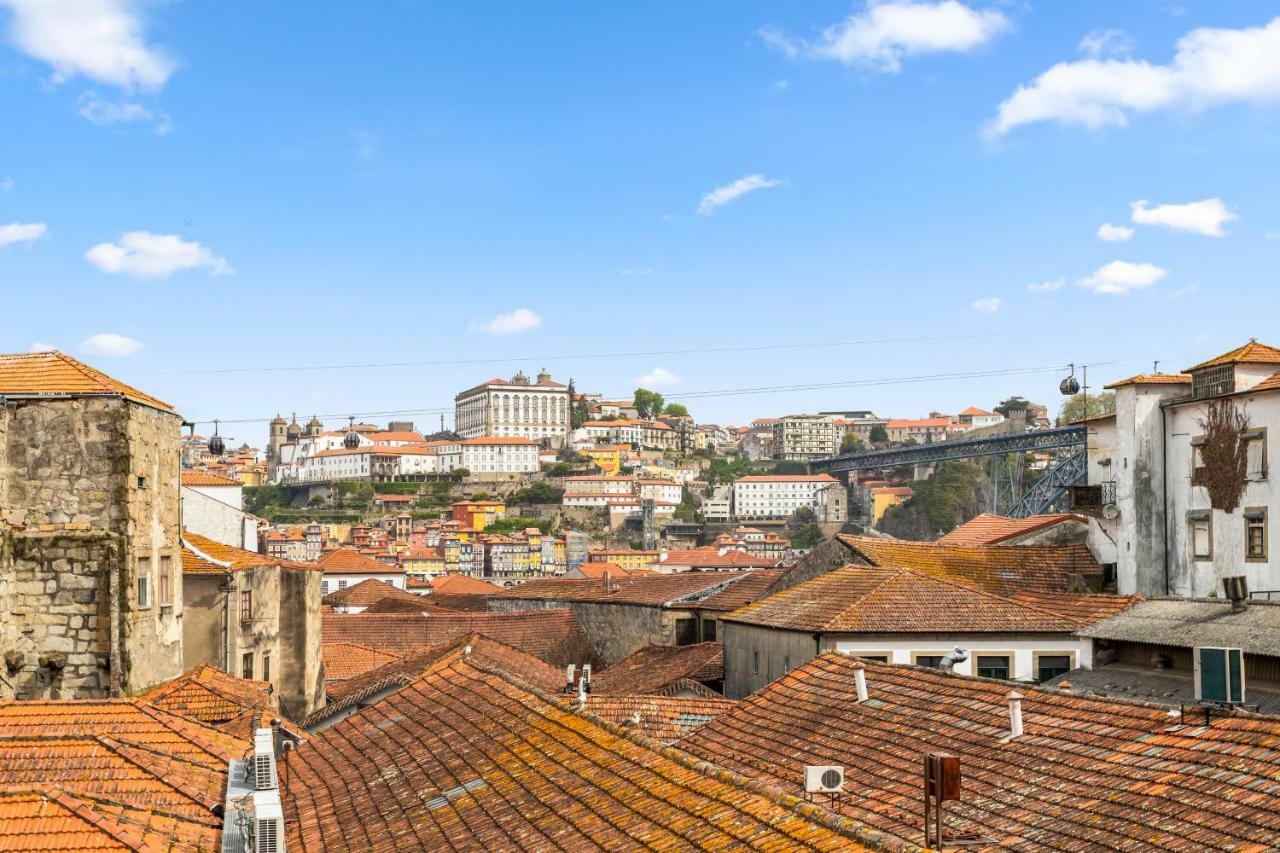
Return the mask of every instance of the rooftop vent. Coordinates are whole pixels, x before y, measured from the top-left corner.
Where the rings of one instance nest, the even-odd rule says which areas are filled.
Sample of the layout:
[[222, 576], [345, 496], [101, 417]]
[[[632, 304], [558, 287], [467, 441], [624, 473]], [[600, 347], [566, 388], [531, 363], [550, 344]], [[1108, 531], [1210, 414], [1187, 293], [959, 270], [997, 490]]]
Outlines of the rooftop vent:
[[854, 662], [853, 667], [856, 691], [859, 703], [867, 702], [868, 697], [865, 669], [865, 665], [860, 662]]
[[1225, 597], [1229, 600], [1232, 612], [1240, 612], [1246, 609], [1249, 594], [1248, 591], [1247, 578], [1243, 575], [1226, 577], [1222, 579]]
[[939, 661], [938, 668], [945, 670], [952, 670], [956, 664], [965, 662], [968, 658], [968, 652], [957, 646]]
[[1019, 737], [1023, 734], [1023, 721], [1021, 703], [1023, 695], [1015, 690], [1010, 692], [1007, 697], [1009, 712], [1010, 733], [1007, 738], [1010, 740]]

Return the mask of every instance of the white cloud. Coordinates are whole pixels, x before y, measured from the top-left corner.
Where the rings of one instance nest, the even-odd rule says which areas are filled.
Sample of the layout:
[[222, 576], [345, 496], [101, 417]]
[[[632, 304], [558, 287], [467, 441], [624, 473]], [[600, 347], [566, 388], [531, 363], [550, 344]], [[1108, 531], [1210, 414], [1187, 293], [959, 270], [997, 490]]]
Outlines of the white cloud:
[[126, 90], [159, 90], [175, 69], [174, 62], [154, 47], [146, 43], [144, 22], [138, 0], [0, 0], [0, 6], [11, 10], [11, 41], [24, 53], [51, 66], [55, 84], [79, 75]]
[[0, 248], [15, 244], [32, 242], [44, 236], [47, 231], [47, 226], [43, 223], [21, 223], [16, 222], [6, 225], [0, 225]]
[[719, 187], [704, 195], [696, 211], [701, 215], [709, 215], [717, 208], [757, 190], [777, 187], [782, 185], [783, 181], [767, 178], [760, 174], [753, 174]]
[[1149, 263], [1136, 263], [1116, 260], [1102, 266], [1091, 275], [1077, 282], [1080, 287], [1102, 294], [1122, 295], [1134, 290], [1150, 287], [1167, 276], [1167, 270]]
[[832, 60], [885, 73], [898, 73], [904, 58], [930, 53], [951, 52], [967, 53], [988, 43], [1010, 28], [1010, 21], [996, 9], [976, 10], [956, 0], [939, 0], [935, 2], [916, 2], [912, 0], [870, 0], [864, 10], [824, 29], [819, 39], [814, 41], [792, 38], [774, 30], [761, 30], [759, 34], [764, 41], [790, 57], [802, 56], [816, 60]]
[[670, 371], [662, 367], [655, 366], [652, 370], [642, 376], [636, 377], [634, 381], [641, 386], [651, 389], [676, 385], [682, 380]]
[[1134, 229], [1124, 226], [1107, 223], [1103, 223], [1097, 230], [1096, 234], [1099, 239], [1109, 242], [1121, 242], [1128, 241], [1134, 235]]
[[90, 336], [79, 345], [82, 351], [91, 355], [117, 357], [128, 356], [141, 350], [144, 346], [140, 341], [121, 335], [113, 333], [101, 333]]
[[472, 328], [480, 330], [492, 335], [504, 335], [515, 334], [535, 329], [541, 326], [542, 318], [535, 312], [526, 308], [519, 308], [510, 312], [498, 315], [484, 323], [472, 324]]
[[34, 341], [31, 345], [29, 352], [34, 353], [49, 352], [57, 350], [57, 347], [40, 341]]
[[118, 243], [103, 242], [92, 247], [85, 253], [86, 260], [102, 271], [112, 273], [125, 273], [142, 278], [164, 278], [176, 272], [191, 269], [205, 268], [217, 276], [235, 272], [225, 259], [215, 255], [212, 250], [196, 242], [187, 241], [176, 235], [155, 234], [145, 231], [134, 231], [122, 234]]
[[1150, 207], [1148, 201], [1142, 200], [1131, 203], [1132, 219], [1137, 224], [1164, 227], [1171, 230], [1197, 233], [1208, 236], [1221, 237], [1226, 235], [1222, 225], [1239, 217], [1228, 210], [1223, 202], [1216, 197], [1199, 201], [1182, 204], [1167, 204]]
[[0, 192], [4, 192], [6, 193], [12, 190], [14, 186], [14, 182], [12, 178], [6, 177], [0, 180]]
[[1027, 289], [1032, 292], [1051, 292], [1059, 290], [1065, 285], [1065, 278], [1058, 278], [1038, 283], [1032, 283], [1027, 285]]
[[1001, 299], [993, 297], [976, 299], [970, 303], [971, 309], [978, 313], [987, 314], [997, 313], [1000, 309], [1002, 305]]
[[1090, 31], [1078, 44], [1078, 48], [1082, 53], [1095, 58], [1105, 56], [1128, 56], [1136, 47], [1136, 41], [1132, 36], [1123, 30], [1111, 29]]
[[651, 267], [635, 267], [633, 268], [624, 268], [619, 271], [619, 274], [623, 276], [644, 276], [651, 275], [655, 270]]
[[1232, 102], [1267, 103], [1280, 99], [1280, 17], [1263, 26], [1241, 29], [1200, 28], [1180, 38], [1175, 56], [1167, 66], [1134, 59], [1094, 58], [1055, 64], [1030, 83], [1021, 86], [999, 106], [997, 117], [988, 125], [988, 132], [998, 137], [1022, 125], [1048, 120], [1095, 129], [1110, 125], [1125, 126], [1133, 114], [1169, 109], [1194, 111]]

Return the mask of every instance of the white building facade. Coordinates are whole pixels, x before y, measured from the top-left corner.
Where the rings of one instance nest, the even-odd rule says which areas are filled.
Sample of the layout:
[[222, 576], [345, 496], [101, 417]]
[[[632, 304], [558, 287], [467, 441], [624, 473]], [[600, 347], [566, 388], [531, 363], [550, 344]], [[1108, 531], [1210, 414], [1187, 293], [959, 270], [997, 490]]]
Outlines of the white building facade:
[[784, 520], [803, 507], [811, 509], [820, 521], [841, 522], [847, 521], [847, 496], [841, 482], [829, 474], [813, 475], [775, 475], [743, 477], [735, 482], [733, 488], [733, 514], [739, 520]]
[[515, 437], [486, 436], [462, 440], [461, 445], [461, 467], [474, 474], [504, 474], [535, 473], [540, 469], [538, 443], [531, 438]]
[[527, 438], [537, 442], [546, 441], [557, 447], [565, 446], [570, 429], [570, 403], [568, 386], [553, 380], [544, 369], [532, 381], [521, 371], [509, 380], [495, 379], [462, 392], [455, 397], [455, 431], [465, 439], [489, 436]]
[[826, 458], [836, 455], [839, 449], [842, 432], [836, 425], [836, 417], [821, 415], [790, 415], [779, 419], [773, 425], [773, 454], [776, 459], [788, 461], [808, 461]]

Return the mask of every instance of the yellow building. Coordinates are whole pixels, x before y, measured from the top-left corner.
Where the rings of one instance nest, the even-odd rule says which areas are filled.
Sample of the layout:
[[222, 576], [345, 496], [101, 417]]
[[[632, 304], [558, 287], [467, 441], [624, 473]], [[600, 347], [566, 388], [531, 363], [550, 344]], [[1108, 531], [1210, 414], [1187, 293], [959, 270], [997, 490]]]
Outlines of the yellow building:
[[910, 487], [902, 486], [884, 486], [871, 489], [872, 503], [872, 525], [878, 525], [884, 514], [890, 507], [899, 505], [909, 499], [912, 493]]
[[627, 448], [621, 445], [599, 445], [582, 451], [605, 475], [616, 476], [620, 474], [623, 457], [623, 453]]
[[482, 531], [495, 521], [503, 519], [506, 513], [505, 502], [498, 500], [474, 500], [456, 502], [452, 504], [451, 519], [477, 531]]
[[590, 550], [588, 556], [588, 562], [608, 562], [619, 566], [629, 571], [637, 569], [649, 569], [651, 563], [657, 562], [661, 556], [659, 551], [624, 549], [608, 549], [604, 550]]

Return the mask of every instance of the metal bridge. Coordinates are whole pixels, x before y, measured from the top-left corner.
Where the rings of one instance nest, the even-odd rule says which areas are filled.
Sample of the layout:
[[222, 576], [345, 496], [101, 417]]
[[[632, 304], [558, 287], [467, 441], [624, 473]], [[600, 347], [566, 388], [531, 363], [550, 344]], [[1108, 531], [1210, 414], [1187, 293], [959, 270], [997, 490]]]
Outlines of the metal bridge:
[[814, 470], [835, 473], [875, 470], [910, 465], [921, 465], [953, 460], [1004, 456], [1008, 454], [1077, 448], [1075, 452], [1060, 458], [1023, 494], [1007, 506], [994, 506], [994, 510], [1016, 517], [1040, 514], [1061, 505], [1068, 486], [1084, 481], [1087, 470], [1086, 446], [1087, 431], [1083, 424], [1061, 427], [902, 447], [885, 450], [848, 453], [810, 463]]

